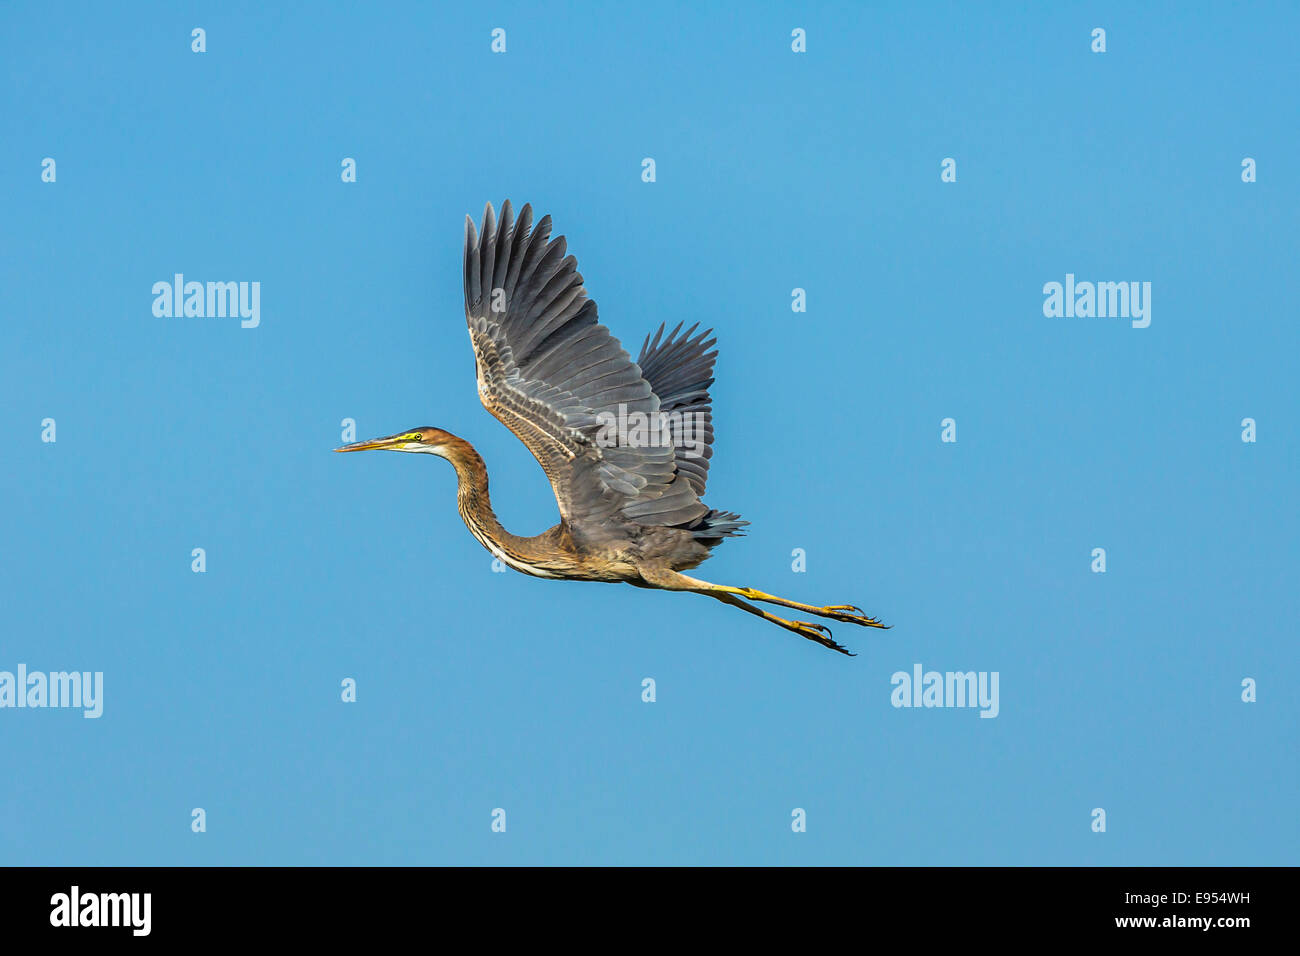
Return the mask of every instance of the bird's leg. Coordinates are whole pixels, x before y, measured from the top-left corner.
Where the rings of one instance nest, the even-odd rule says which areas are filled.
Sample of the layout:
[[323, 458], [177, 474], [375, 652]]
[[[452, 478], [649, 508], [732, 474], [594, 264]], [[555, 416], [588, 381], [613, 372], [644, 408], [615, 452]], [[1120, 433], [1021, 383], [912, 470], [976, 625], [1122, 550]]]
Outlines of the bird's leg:
[[675, 587], [679, 589], [701, 591], [708, 593], [727, 593], [751, 600], [771, 603], [844, 622], [885, 629], [889, 627], [868, 616], [858, 607], [851, 605], [816, 606], [783, 598], [753, 589], [714, 584], [687, 576], [673, 571], [671, 576], [679, 581], [675, 585], [659, 584], [660, 587]]
[[[639, 571], [643, 582], [642, 586], [697, 593], [706, 595], [760, 617], [810, 640], [849, 656], [855, 656], [840, 644], [833, 640], [829, 629], [819, 624], [784, 619], [745, 602], [737, 595], [747, 595], [748, 589], [719, 585], [693, 578], [671, 570], [641, 567]], [[829, 609], [820, 609], [807, 605], [793, 605], [805, 608], [819, 614]], [[856, 618], [852, 618], [856, 623], [862, 623]]]
[[722, 591], [704, 590], [695, 593], [703, 593], [762, 618], [828, 648], [849, 656], [856, 656], [832, 638], [830, 629], [818, 624], [784, 619], [747, 603], [728, 592]]
[[867, 615], [858, 607], [851, 605], [815, 606], [782, 598], [749, 588], [737, 588], [733, 592], [749, 599], [776, 604], [844, 622], [885, 629], [890, 627]]

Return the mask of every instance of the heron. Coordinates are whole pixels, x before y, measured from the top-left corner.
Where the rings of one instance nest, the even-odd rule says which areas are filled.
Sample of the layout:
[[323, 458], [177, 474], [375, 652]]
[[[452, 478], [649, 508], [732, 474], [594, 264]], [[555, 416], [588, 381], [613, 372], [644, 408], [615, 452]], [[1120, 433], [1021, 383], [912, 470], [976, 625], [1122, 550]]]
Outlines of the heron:
[[425, 426], [336, 448], [338, 452], [382, 450], [433, 455], [449, 461], [457, 474], [457, 510], [472, 535], [503, 564], [534, 577], [612, 583], [705, 595], [759, 617], [822, 646], [853, 657], [826, 625], [781, 617], [753, 603], [776, 605], [839, 622], [875, 628], [888, 627], [851, 604], [820, 606], [794, 601], [752, 588], [716, 584], [684, 574], [710, 557], [714, 548], [749, 524], [736, 513], [709, 508], [703, 502], [713, 443], [711, 387], [717, 354], [712, 330], [676, 327], [665, 335], [666, 323], [646, 339], [635, 362], [600, 320], [563, 235], [553, 238], [549, 214], [534, 224], [531, 205], [523, 205], [517, 217], [507, 199], [498, 221], [491, 202], [486, 205], [480, 229], [466, 216], [463, 262], [464, 305], [481, 404], [520, 439], [540, 464], [554, 492], [561, 521], [541, 534], [525, 538], [506, 531], [492, 510], [485, 462], [469, 442], [441, 428]]

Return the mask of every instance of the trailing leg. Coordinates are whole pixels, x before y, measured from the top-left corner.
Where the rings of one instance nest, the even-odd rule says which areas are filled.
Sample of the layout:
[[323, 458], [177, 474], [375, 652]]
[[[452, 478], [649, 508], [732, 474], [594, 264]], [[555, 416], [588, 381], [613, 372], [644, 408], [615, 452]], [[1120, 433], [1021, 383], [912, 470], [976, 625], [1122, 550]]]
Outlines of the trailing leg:
[[856, 608], [848, 605], [819, 608], [814, 606], [790, 601], [750, 589], [715, 584], [690, 577], [674, 571], [654, 568], [644, 568], [639, 571], [644, 582], [642, 586], [704, 594], [753, 614], [836, 651], [853, 656], [847, 649], [832, 639], [830, 630], [822, 625], [782, 618], [747, 603], [740, 597], [769, 601], [835, 619], [867, 626], [885, 627], [878, 622], [868, 617]]

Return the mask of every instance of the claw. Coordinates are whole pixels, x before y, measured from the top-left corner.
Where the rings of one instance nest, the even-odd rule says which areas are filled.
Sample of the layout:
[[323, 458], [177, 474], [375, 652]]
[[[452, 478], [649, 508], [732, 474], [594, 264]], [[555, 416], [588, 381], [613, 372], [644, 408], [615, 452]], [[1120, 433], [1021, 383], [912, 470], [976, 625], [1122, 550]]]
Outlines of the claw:
[[820, 612], [829, 617], [843, 622], [884, 629], [888, 629], [888, 625], [882, 625], [880, 621], [867, 615], [862, 609], [852, 605], [836, 605], [822, 608]]
[[851, 657], [856, 655], [833, 639], [831, 630], [823, 625], [801, 621], [791, 621], [801, 635], [817, 643]]

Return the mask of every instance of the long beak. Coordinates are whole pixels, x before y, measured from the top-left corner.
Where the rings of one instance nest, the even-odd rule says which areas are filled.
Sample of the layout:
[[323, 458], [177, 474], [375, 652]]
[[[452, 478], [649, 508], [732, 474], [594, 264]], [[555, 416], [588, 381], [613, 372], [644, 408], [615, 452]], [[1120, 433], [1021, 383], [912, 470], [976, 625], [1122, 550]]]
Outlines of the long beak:
[[381, 449], [392, 449], [409, 440], [408, 435], [400, 434], [358, 442], [333, 449], [336, 452], [352, 452]]

